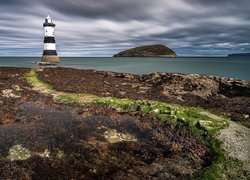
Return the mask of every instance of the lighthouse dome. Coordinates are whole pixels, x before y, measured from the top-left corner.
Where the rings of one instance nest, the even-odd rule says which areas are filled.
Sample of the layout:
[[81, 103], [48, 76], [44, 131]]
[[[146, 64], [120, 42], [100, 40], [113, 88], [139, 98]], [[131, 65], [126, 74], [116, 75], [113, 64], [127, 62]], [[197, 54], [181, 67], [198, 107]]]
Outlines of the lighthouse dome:
[[45, 20], [46, 23], [52, 23], [52, 20], [50, 16], [50, 13], [48, 13], [48, 15]]

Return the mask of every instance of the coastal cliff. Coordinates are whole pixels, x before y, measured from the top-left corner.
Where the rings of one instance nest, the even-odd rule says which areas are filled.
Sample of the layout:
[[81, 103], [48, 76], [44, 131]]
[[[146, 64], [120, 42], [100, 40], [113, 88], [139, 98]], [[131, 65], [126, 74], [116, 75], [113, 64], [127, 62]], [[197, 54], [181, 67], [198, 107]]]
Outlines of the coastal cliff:
[[154, 45], [142, 46], [129, 49], [118, 53], [113, 56], [114, 57], [159, 57], [157, 56], [175, 57], [177, 56], [175, 52], [171, 49], [167, 47], [164, 45], [158, 44], [160, 45]]

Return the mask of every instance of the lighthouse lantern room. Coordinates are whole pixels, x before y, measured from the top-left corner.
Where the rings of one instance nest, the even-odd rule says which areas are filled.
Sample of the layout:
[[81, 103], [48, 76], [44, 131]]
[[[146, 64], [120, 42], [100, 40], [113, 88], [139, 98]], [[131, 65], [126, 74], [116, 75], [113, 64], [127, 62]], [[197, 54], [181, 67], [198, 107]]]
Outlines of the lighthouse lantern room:
[[43, 25], [44, 29], [44, 48], [43, 55], [41, 60], [42, 62], [57, 63], [59, 62], [59, 58], [56, 51], [56, 46], [54, 34], [54, 29], [55, 25], [52, 21], [50, 14], [48, 14]]

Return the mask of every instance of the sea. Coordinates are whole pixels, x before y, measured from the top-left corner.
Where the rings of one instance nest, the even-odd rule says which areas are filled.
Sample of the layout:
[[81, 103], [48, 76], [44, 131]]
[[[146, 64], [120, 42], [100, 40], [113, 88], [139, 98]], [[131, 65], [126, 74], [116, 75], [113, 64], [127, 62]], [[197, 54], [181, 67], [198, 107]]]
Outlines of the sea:
[[[243, 80], [250, 80], [250, 57], [177, 57], [173, 58], [159, 57], [153, 58], [149, 57], [145, 58], [133, 57], [134, 58], [121, 57], [117, 58], [107, 57], [60, 57], [60, 61], [59, 66], [64, 67], [80, 69], [89, 69], [105, 71], [123, 72], [140, 75], [145, 74], [156, 72], [173, 72], [189, 74], [201, 74], [233, 78], [237, 78]], [[41, 61], [39, 57], [0, 57], [0, 67], [27, 67], [32, 68], [38, 66], [37, 62]]]

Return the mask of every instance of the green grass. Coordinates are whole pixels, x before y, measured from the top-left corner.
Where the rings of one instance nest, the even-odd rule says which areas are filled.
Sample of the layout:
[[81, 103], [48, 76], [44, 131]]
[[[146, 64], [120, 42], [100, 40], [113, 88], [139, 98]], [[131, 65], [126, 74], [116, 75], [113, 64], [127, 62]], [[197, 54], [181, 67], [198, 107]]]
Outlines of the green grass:
[[50, 90], [54, 89], [53, 88], [52, 86], [39, 80], [37, 76], [37, 74], [35, 70], [36, 69], [32, 69], [30, 72], [25, 75], [24, 79], [30, 84], [34, 86], [41, 87], [39, 88], [44, 88]]
[[[82, 93], [82, 94], [71, 93], [63, 92], [58, 92], [53, 90], [52, 86], [45, 83], [39, 80], [35, 71], [33, 70], [25, 76], [26, 81], [34, 87], [38, 91], [42, 93], [46, 90], [50, 93], [54, 95], [54, 100], [59, 103], [67, 103], [90, 104], [94, 104], [102, 106], [109, 107], [116, 110], [120, 112], [125, 112], [133, 114], [135, 112], [139, 112], [145, 115], [151, 115], [156, 117], [160, 120], [166, 121], [170, 121], [175, 123], [179, 123], [187, 127], [209, 147], [211, 152], [213, 155], [213, 160], [209, 167], [201, 174], [196, 179], [221, 179], [225, 176], [229, 178], [233, 178], [238, 177], [237, 172], [244, 166], [241, 162], [237, 160], [230, 159], [221, 147], [222, 142], [217, 139], [217, 135], [221, 129], [229, 125], [228, 119], [222, 116], [215, 115], [201, 108], [195, 107], [190, 107], [162, 102], [147, 100], [139, 100], [123, 99], [112, 97], [100, 97], [95, 95]], [[200, 123], [203, 122], [204, 124]]]

